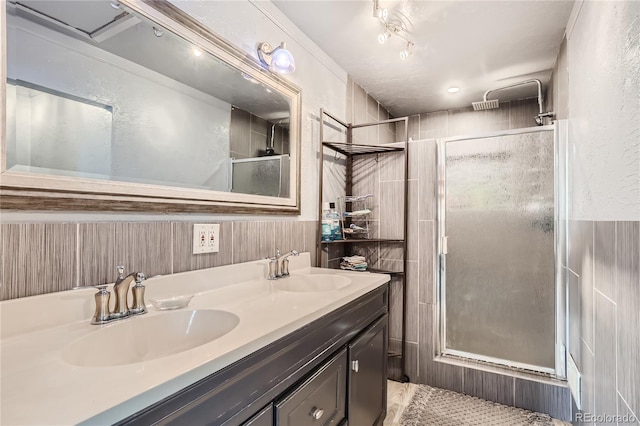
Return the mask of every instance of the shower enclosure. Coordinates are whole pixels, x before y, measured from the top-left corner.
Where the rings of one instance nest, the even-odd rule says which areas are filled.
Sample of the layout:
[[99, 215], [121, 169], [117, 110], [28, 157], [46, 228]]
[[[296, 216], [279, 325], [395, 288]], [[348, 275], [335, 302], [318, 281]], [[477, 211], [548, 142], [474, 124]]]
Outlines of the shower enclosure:
[[484, 136], [444, 139], [438, 145], [439, 203], [439, 226], [440, 332], [439, 341], [441, 354], [556, 375], [558, 329], [556, 271], [556, 230], [557, 210], [556, 141], [554, 125], [501, 132]]

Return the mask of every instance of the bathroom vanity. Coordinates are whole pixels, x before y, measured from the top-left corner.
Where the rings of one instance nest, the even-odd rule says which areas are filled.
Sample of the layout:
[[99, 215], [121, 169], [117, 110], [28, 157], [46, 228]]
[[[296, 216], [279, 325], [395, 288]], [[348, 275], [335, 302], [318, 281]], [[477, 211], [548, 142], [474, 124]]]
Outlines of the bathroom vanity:
[[[2, 424], [106, 424], [139, 425], [157, 424], [274, 425], [381, 424], [386, 414], [388, 275], [309, 268], [309, 256], [307, 252], [291, 262], [291, 277], [268, 282], [268, 264], [263, 260], [150, 279], [147, 283], [148, 297], [159, 298], [188, 293], [196, 294], [187, 309], [157, 312], [150, 305], [148, 314], [105, 325], [90, 325], [94, 290], [72, 291], [2, 302]], [[40, 313], [21, 322], [20, 311]]]

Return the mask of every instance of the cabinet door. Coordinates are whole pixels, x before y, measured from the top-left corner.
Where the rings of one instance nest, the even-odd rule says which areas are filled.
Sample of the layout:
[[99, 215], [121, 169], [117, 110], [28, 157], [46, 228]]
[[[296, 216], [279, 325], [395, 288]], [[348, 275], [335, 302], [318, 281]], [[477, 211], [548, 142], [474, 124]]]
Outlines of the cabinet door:
[[243, 426], [273, 426], [273, 406], [274, 405], [270, 404], [242, 425]]
[[276, 425], [281, 426], [319, 426], [338, 425], [346, 416], [346, 381], [347, 357], [346, 350], [344, 349], [334, 357], [321, 366], [312, 376], [296, 387], [286, 396], [275, 404], [276, 414]]
[[386, 314], [359, 336], [349, 347], [348, 415], [349, 424], [355, 426], [368, 426], [382, 423], [386, 415], [387, 391], [387, 377], [388, 361], [387, 357], [388, 341], [388, 317]]

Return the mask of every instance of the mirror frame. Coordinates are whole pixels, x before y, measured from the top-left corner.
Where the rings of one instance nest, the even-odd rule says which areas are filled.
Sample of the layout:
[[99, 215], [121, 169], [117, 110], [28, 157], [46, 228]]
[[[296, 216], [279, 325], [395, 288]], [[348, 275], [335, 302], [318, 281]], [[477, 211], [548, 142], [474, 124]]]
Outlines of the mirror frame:
[[121, 6], [143, 16], [230, 65], [284, 96], [290, 101], [290, 154], [292, 163], [289, 198], [284, 198], [219, 191], [133, 183], [14, 172], [6, 171], [6, 6], [0, 12], [1, 53], [0, 74], [0, 100], [2, 110], [1, 119], [0, 207], [4, 209], [33, 210], [117, 211], [148, 212], [185, 212], [251, 214], [277, 214], [300, 215], [301, 113], [301, 89], [282, 77], [263, 68], [258, 60], [225, 40], [182, 10], [165, 0], [119, 0]]

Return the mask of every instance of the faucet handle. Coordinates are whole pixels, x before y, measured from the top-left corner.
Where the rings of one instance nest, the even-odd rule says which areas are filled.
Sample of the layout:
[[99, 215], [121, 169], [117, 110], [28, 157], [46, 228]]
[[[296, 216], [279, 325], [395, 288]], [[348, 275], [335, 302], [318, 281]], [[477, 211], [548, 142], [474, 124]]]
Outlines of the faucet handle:
[[125, 278], [124, 277], [124, 266], [122, 265], [118, 265], [116, 268], [118, 274], [118, 278], [121, 279]]
[[276, 247], [275, 257], [278, 258], [279, 258], [281, 254], [279, 249], [277, 248]]
[[137, 272], [135, 278], [136, 285], [141, 285], [141, 283], [147, 279], [146, 275], [144, 273], [140, 272]]

